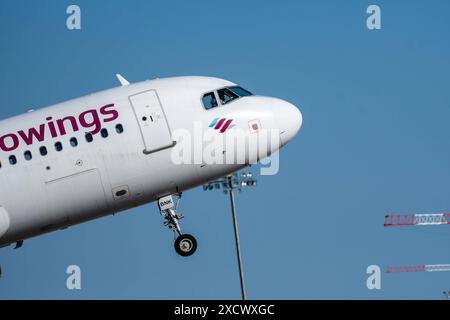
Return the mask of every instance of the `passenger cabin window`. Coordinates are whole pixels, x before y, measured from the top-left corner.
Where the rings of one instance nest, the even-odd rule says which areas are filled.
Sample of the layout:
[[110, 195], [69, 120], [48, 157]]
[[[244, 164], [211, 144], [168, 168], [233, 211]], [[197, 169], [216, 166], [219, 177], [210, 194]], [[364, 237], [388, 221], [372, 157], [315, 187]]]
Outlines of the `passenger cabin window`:
[[24, 156], [25, 160], [29, 161], [30, 160], [32, 159], [32, 155], [30, 151], [25, 151]]
[[77, 138], [74, 137], [70, 139], [70, 144], [73, 148], [74, 147], [78, 146], [78, 142]]
[[101, 129], [101, 135], [103, 138], [107, 138], [108, 136], [108, 132], [106, 128], [102, 128], [104, 129]]
[[63, 147], [61, 142], [56, 142], [55, 145], [55, 150], [59, 152], [63, 150]]
[[210, 92], [210, 93], [205, 94], [202, 99], [204, 108], [207, 110], [218, 106], [218, 105], [214, 92]]
[[122, 125], [121, 124], [117, 124], [115, 128], [116, 128], [116, 132], [119, 134], [123, 133], [124, 129]]
[[91, 143], [93, 140], [93, 135], [89, 133], [88, 132], [85, 136], [86, 141], [89, 143]]
[[41, 146], [39, 150], [41, 155], [44, 156], [46, 156], [48, 152], [47, 153], [47, 148], [45, 146]]
[[9, 161], [11, 165], [13, 165], [17, 164], [17, 160], [15, 156], [13, 155], [12, 155], [9, 157]]

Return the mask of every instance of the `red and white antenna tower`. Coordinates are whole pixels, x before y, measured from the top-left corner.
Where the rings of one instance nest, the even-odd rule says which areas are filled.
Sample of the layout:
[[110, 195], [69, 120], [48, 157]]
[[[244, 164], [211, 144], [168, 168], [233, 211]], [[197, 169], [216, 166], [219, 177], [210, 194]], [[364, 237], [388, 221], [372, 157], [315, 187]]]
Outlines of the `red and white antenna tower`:
[[427, 265], [409, 266], [389, 267], [386, 269], [386, 273], [402, 273], [423, 272], [446, 272], [450, 271], [450, 264], [435, 264], [433, 265]]
[[[385, 220], [384, 227], [397, 226], [419, 226], [442, 225], [450, 224], [450, 213], [439, 213], [437, 214], [388, 214], [385, 216]], [[409, 266], [389, 267], [386, 269], [386, 273], [390, 273], [394, 274], [399, 273], [432, 272], [450, 272], [450, 264], [428, 264], [426, 265]]]
[[384, 227], [395, 226], [418, 226], [441, 225], [450, 224], [450, 213], [440, 213], [438, 214], [389, 214], [385, 216], [385, 220]]

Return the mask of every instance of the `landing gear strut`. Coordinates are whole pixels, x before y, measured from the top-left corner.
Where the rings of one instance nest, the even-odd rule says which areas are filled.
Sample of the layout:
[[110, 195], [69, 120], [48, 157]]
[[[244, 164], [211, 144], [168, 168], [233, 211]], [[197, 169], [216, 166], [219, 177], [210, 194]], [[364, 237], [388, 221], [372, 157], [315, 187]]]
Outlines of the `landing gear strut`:
[[159, 199], [158, 203], [161, 215], [165, 218], [164, 225], [173, 230], [175, 239], [174, 246], [177, 253], [182, 256], [190, 256], [196, 251], [197, 247], [197, 242], [195, 238], [191, 235], [182, 233], [179, 221], [183, 218], [183, 215], [177, 212], [178, 202], [181, 196], [182, 195], [178, 194], [177, 206], [174, 203], [172, 194]]

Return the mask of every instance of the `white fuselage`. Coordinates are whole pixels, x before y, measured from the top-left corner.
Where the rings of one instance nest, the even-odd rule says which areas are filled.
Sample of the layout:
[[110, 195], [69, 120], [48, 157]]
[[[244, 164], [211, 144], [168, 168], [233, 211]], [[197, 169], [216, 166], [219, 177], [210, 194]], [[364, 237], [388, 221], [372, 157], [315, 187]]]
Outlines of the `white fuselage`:
[[[300, 112], [293, 106], [279, 99], [254, 96], [241, 98], [228, 104], [207, 110], [202, 105], [202, 94], [235, 84], [221, 79], [202, 77], [178, 77], [141, 82], [104, 91], [0, 121], [0, 247], [25, 239], [154, 201], [165, 195], [184, 191], [233, 172], [258, 160], [262, 156], [248, 155], [246, 163], [226, 164], [174, 163], [172, 153], [178, 141], [173, 134], [178, 128], [193, 134], [195, 130], [207, 131], [213, 119], [222, 118], [233, 119], [233, 126], [228, 131], [240, 128], [251, 134], [250, 122], [256, 119], [262, 128], [280, 129], [281, 146], [286, 143], [298, 132], [302, 121]], [[269, 155], [278, 148], [271, 148], [264, 156]], [[87, 137], [88, 132], [92, 133], [92, 141]], [[217, 129], [213, 134], [221, 134]]]

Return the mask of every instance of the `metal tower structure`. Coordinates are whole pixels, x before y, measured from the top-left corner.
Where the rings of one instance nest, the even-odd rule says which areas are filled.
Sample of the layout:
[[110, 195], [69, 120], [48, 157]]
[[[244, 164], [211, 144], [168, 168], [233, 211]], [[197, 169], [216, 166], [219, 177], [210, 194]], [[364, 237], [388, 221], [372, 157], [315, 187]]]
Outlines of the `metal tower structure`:
[[440, 213], [438, 214], [389, 214], [385, 216], [385, 220], [384, 227], [395, 226], [412, 226], [441, 225], [450, 224], [450, 213]]
[[230, 200], [231, 210], [233, 222], [236, 247], [236, 252], [239, 271], [242, 300], [246, 300], [246, 291], [245, 287], [243, 266], [241, 254], [240, 245], [237, 217], [235, 203], [235, 199], [234, 190], [241, 192], [243, 187], [252, 187], [256, 186], [257, 182], [253, 177], [253, 174], [250, 172], [240, 172], [223, 178], [218, 180], [212, 181], [202, 187], [204, 191], [214, 190], [218, 190], [222, 189], [224, 193], [230, 195]]

